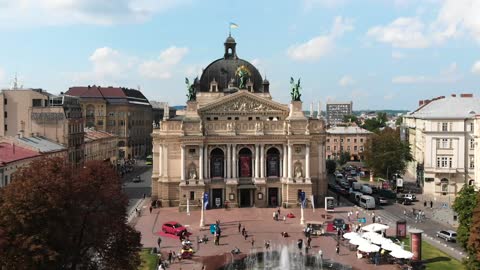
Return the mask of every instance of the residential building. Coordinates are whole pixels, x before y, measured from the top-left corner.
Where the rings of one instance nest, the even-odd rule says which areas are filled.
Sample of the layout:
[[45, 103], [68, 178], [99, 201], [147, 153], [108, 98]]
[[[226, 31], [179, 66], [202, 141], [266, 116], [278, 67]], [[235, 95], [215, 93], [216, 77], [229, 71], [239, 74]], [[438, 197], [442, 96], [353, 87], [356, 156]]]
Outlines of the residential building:
[[308, 199], [312, 195], [319, 201], [323, 200], [327, 190], [327, 183], [325, 169], [325, 125], [322, 119], [306, 117], [302, 109], [302, 102], [298, 100], [285, 105], [273, 100], [269, 90], [269, 83], [252, 64], [236, 56], [236, 40], [229, 35], [224, 44], [225, 52], [223, 57], [213, 62], [204, 69], [201, 77], [193, 82], [194, 94], [187, 103], [187, 108], [172, 118], [165, 118], [153, 133], [152, 199], [159, 199], [163, 206], [177, 206], [184, 211], [188, 199], [191, 207], [200, 207], [203, 192], [209, 193], [208, 208], [233, 207], [298, 207], [299, 197], [304, 193]]
[[153, 123], [151, 123], [155, 126], [159, 126], [160, 123], [164, 117], [165, 116], [164, 112], [168, 107], [168, 115], [166, 115], [166, 118], [173, 118], [176, 114], [176, 109], [177, 108], [168, 106], [168, 103], [164, 102], [153, 101], [149, 101], [152, 107], [152, 115]]
[[458, 95], [453, 94], [447, 97], [442, 96], [429, 100], [421, 100], [417, 109], [403, 117], [403, 132], [410, 145], [414, 161], [409, 163], [408, 170], [412, 175], [416, 176], [418, 184], [422, 186], [425, 194], [434, 198], [441, 196], [456, 196], [464, 184], [471, 184], [480, 185], [475, 180], [475, 139], [474, 135], [476, 114], [480, 111], [480, 99], [476, 98], [471, 94], [464, 94]]
[[31, 150], [18, 146], [14, 143], [0, 142], [0, 187], [5, 187], [12, 181], [12, 177], [15, 172], [22, 167], [28, 165], [32, 161], [36, 159], [41, 157], [41, 154]]
[[114, 134], [118, 136], [119, 158], [127, 158], [144, 157], [151, 152], [152, 138], [151, 140], [152, 126], [152, 108], [146, 97], [138, 90], [119, 87], [104, 87], [92, 85], [94, 86], [82, 86], [69, 88], [67, 94], [79, 97], [86, 122], [86, 127], [92, 127], [96, 130], [103, 131]]
[[3, 90], [0, 94], [0, 111], [3, 111], [3, 115], [0, 119], [1, 123], [0, 136], [4, 136], [37, 137], [41, 136], [63, 145], [67, 148], [69, 161], [75, 163], [81, 163], [83, 159], [83, 127], [84, 123], [78, 98], [66, 95], [60, 95], [58, 96], [50, 94], [41, 89], [14, 89], [10, 90]]
[[332, 126], [344, 123], [344, 116], [353, 114], [352, 113], [353, 108], [352, 110], [353, 103], [351, 102], [327, 102], [326, 107], [326, 113], [327, 125]]
[[94, 160], [110, 161], [112, 164], [116, 164], [118, 153], [118, 136], [104, 131], [98, 131], [91, 128], [85, 128], [85, 161]]
[[326, 159], [338, 159], [342, 152], [346, 152], [350, 154], [350, 160], [354, 161], [358, 161], [363, 160], [363, 153], [366, 142], [373, 133], [357, 126], [338, 126], [334, 127], [331, 127], [326, 130]]

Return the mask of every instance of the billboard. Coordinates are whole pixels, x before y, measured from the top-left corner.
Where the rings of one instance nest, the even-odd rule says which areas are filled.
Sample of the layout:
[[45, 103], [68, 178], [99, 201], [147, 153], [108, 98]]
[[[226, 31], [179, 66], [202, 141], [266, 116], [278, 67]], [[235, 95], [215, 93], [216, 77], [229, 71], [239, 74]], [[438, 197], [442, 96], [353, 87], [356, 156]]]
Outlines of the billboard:
[[327, 212], [332, 211], [334, 211], [334, 204], [335, 206], [334, 200], [336, 200], [332, 197], [325, 197], [325, 209]]

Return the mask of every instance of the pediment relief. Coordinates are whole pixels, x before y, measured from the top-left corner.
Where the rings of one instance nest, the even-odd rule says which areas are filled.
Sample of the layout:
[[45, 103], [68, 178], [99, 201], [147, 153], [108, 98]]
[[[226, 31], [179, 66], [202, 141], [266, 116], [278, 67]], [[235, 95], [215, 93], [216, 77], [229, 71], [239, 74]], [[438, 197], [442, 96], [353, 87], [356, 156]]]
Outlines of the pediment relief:
[[215, 104], [208, 105], [200, 109], [200, 112], [205, 114], [216, 113], [224, 114], [225, 113], [265, 113], [287, 113], [288, 111], [287, 106], [274, 102], [268, 100], [264, 100], [260, 98], [247, 95], [240, 95], [240, 96], [230, 99], [219, 102]]

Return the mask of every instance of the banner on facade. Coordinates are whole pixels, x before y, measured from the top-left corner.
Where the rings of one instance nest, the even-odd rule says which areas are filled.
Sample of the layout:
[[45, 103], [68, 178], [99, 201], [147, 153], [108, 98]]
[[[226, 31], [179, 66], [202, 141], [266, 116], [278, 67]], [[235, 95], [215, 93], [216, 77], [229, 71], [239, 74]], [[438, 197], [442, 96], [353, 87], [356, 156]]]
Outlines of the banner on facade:
[[241, 156], [239, 157], [240, 163], [240, 177], [251, 177], [251, 167], [250, 169], [251, 163], [251, 157], [247, 156]]

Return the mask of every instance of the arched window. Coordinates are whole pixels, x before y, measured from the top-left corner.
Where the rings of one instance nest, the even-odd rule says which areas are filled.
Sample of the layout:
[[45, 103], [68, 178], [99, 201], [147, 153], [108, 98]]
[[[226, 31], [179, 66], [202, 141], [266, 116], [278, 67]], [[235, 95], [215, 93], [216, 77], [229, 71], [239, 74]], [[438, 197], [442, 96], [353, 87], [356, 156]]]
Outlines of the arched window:
[[215, 148], [215, 149], [211, 151], [210, 166], [211, 178], [223, 178], [224, 176], [224, 151], [219, 148]]
[[280, 153], [278, 149], [274, 147], [271, 147], [267, 152], [267, 165], [266, 163], [267, 171], [267, 177], [280, 177]]
[[473, 186], [475, 181], [474, 179], [470, 179], [468, 182], [469, 186]]
[[248, 148], [242, 148], [239, 152], [239, 165], [238, 167], [239, 177], [252, 177], [252, 153], [250, 149]]
[[448, 191], [448, 186], [449, 180], [445, 178], [443, 178], [443, 180], [442, 178], [440, 182], [441, 184], [441, 190], [443, 193], [447, 193]]

